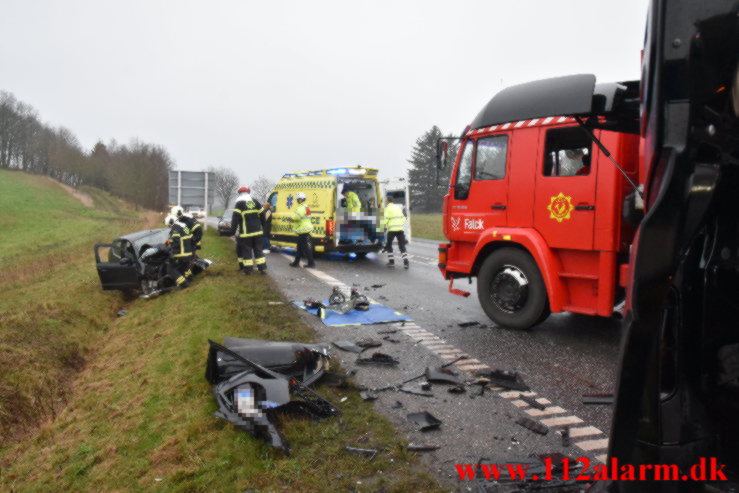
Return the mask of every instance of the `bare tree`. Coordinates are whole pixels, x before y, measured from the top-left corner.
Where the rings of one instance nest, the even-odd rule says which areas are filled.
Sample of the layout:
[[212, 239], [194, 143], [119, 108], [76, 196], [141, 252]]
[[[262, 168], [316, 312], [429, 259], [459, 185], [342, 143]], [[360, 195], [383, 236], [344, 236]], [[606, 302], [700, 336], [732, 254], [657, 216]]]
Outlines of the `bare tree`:
[[225, 208], [227, 208], [231, 199], [235, 196], [239, 186], [239, 181], [238, 177], [233, 170], [223, 167], [216, 168], [211, 166], [208, 171], [213, 173], [215, 178], [215, 182], [214, 186], [217, 197], [222, 201]]
[[251, 196], [257, 200], [264, 203], [267, 199], [269, 194], [274, 188], [276, 184], [275, 182], [261, 175], [253, 181], [250, 187], [251, 191]]

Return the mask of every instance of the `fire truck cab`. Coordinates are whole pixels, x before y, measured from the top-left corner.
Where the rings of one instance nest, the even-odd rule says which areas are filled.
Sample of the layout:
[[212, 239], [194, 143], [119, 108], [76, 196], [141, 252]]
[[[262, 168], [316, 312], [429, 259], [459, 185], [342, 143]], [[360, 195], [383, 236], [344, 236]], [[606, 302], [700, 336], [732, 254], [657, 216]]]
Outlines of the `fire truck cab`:
[[565, 311], [610, 317], [621, 298], [626, 281], [629, 249], [636, 228], [621, 218], [625, 202], [639, 194], [633, 189], [639, 173], [639, 146], [636, 83], [595, 84], [594, 75], [574, 75], [524, 84], [503, 90], [492, 99], [463, 134], [451, 176], [449, 192], [444, 199], [444, 233], [450, 242], [439, 247], [439, 267], [453, 294], [470, 294], [452, 287], [456, 278], [477, 277], [478, 298], [486, 314], [497, 324], [513, 328], [528, 328], [544, 320], [550, 313]]

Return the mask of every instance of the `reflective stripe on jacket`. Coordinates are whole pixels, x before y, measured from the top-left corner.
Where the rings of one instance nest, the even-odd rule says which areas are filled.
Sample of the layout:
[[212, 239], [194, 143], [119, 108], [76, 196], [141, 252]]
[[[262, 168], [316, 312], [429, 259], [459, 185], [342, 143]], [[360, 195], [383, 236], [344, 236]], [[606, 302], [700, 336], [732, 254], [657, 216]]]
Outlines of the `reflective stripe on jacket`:
[[297, 234], [309, 233], [312, 232], [313, 228], [310, 218], [310, 209], [304, 204], [299, 204], [296, 209], [292, 216], [293, 224], [293, 231]]
[[391, 203], [385, 207], [384, 212], [383, 224], [389, 232], [398, 231], [403, 231], [406, 223], [406, 218], [403, 212], [402, 205]]
[[172, 256], [175, 258], [185, 260], [190, 259], [193, 255], [193, 250], [191, 241], [192, 237], [187, 227], [184, 223], [177, 221], [171, 226], [169, 237], [169, 242], [172, 249]]
[[235, 204], [235, 208], [232, 216], [231, 227], [231, 234], [235, 234], [238, 228], [240, 232], [238, 236], [242, 238], [257, 236], [263, 234], [260, 214], [264, 211], [259, 201], [253, 200], [239, 201]]
[[361, 212], [361, 202], [357, 194], [353, 191], [349, 191], [346, 196], [346, 207], [349, 212]]
[[192, 242], [194, 246], [199, 246], [201, 242], [203, 233], [201, 225], [199, 221], [192, 216], [184, 214], [177, 219], [186, 225], [189, 230], [192, 237]]

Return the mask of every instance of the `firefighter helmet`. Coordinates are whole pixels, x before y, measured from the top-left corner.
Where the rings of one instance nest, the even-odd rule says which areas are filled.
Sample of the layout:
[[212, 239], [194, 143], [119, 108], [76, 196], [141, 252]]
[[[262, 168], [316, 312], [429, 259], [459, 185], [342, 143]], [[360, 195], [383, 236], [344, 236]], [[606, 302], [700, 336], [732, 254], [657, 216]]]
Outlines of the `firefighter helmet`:
[[243, 186], [238, 189], [238, 193], [250, 193], [250, 188], [245, 186]]
[[165, 217], [164, 222], [165, 226], [171, 226], [175, 223], [177, 219], [174, 215], [170, 214]]
[[173, 206], [171, 209], [170, 214], [175, 217], [177, 218], [183, 215], [184, 215], [184, 209], [180, 206]]

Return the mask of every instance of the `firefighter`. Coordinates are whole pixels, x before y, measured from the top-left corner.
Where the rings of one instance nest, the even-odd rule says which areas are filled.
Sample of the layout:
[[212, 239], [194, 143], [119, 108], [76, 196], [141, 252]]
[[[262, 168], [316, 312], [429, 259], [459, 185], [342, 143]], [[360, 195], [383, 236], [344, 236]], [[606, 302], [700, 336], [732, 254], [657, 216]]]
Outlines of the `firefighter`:
[[388, 255], [388, 261], [387, 266], [391, 268], [395, 266], [393, 248], [393, 240], [397, 238], [405, 269], [409, 269], [409, 262], [406, 250], [406, 240], [404, 231], [406, 222], [406, 218], [401, 205], [394, 203], [392, 197], [388, 196], [386, 200], [387, 204], [384, 210], [383, 225], [387, 230], [387, 240], [385, 249]]
[[266, 274], [266, 259], [262, 250], [263, 231], [260, 217], [263, 211], [261, 204], [256, 200], [252, 198], [248, 187], [240, 187], [232, 217], [230, 234], [235, 235], [239, 231], [236, 241], [236, 250], [239, 263], [239, 270], [246, 275], [251, 274], [255, 265], [261, 274]]
[[202, 244], [203, 231], [201, 223], [191, 215], [185, 213], [183, 208], [179, 206], [175, 206], [171, 208], [170, 214], [177, 218], [177, 220], [183, 223], [187, 226], [192, 237], [193, 251], [195, 252], [198, 250], [202, 249]]
[[310, 216], [311, 212], [305, 203], [306, 199], [306, 195], [302, 192], [297, 192], [296, 197], [298, 205], [290, 219], [293, 223], [293, 230], [298, 236], [295, 260], [289, 264], [292, 267], [299, 267], [301, 258], [305, 257], [308, 263], [305, 268], [315, 268], [313, 256], [313, 249], [311, 233], [313, 229]]
[[169, 246], [171, 258], [167, 268], [168, 274], [175, 282], [177, 288], [183, 289], [189, 286], [193, 276], [191, 266], [194, 256], [191, 240], [192, 236], [185, 224], [172, 215], [168, 215], [164, 221], [165, 225], [170, 227], [169, 237], [166, 243]]

